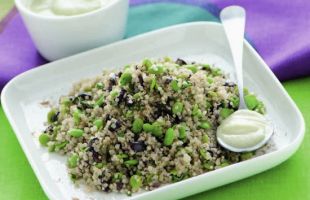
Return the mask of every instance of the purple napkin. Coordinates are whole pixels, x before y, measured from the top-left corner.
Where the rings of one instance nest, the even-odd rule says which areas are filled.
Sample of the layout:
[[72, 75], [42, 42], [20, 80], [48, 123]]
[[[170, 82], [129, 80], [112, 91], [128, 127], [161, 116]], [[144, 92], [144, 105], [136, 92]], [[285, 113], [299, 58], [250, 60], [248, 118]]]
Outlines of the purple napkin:
[[[246, 29], [247, 35], [251, 42], [273, 71], [281, 81], [310, 75], [310, 1], [308, 0], [296, 0], [293, 2], [289, 0], [274, 1], [270, 0], [262, 0], [253, 2], [248, 0], [186, 0], [131, 0], [131, 6], [139, 5], [149, 3], [164, 2], [179, 3], [202, 7], [217, 17], [221, 8], [233, 4], [243, 6], [247, 12], [247, 25]], [[38, 54], [26, 30], [19, 14], [15, 8], [0, 23], [0, 91], [5, 84], [12, 78], [18, 74], [47, 62]]]

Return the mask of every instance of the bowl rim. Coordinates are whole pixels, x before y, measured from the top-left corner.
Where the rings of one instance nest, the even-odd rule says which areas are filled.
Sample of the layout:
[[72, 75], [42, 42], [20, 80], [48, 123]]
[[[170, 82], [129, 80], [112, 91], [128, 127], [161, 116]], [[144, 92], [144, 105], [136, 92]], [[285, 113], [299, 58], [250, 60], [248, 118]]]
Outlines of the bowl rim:
[[[61, 15], [57, 16], [49, 16], [41, 15], [31, 11], [25, 4], [25, 3], [21, 2], [24, 0], [14, 0], [16, 6], [19, 11], [23, 14], [30, 16], [30, 17], [44, 20], [55, 21], [59, 21], [61, 20], [66, 21], [75, 19], [79, 20], [78, 19], [89, 17], [92, 17], [102, 12], [104, 12], [108, 10], [108, 9], [112, 9], [115, 5], [120, 3], [124, 1], [127, 1], [127, 5], [129, 2], [129, 0], [110, 0], [110, 1], [106, 6], [102, 6], [101, 8], [88, 12], [80, 14], [67, 16]], [[33, 0], [28, 0], [31, 1]]]

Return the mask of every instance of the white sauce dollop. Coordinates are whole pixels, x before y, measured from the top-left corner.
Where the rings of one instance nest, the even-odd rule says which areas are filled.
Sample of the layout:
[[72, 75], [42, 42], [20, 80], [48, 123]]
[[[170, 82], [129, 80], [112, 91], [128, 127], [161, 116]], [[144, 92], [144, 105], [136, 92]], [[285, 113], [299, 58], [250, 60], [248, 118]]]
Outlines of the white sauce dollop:
[[217, 138], [220, 144], [224, 147], [226, 147], [230, 150], [237, 152], [247, 151], [254, 150], [258, 148], [269, 139], [273, 131], [272, 124], [262, 115], [254, 111], [246, 110], [238, 110], [231, 115], [223, 121], [217, 129]]
[[109, 3], [110, 0], [32, 0], [29, 7], [30, 10], [35, 13], [47, 16], [69, 16], [82, 14], [93, 11], [105, 6]]

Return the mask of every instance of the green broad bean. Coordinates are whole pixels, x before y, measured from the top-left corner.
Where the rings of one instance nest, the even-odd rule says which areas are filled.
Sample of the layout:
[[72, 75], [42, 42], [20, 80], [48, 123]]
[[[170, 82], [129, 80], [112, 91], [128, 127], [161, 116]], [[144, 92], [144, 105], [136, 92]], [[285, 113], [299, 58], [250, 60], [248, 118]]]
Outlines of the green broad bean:
[[202, 136], [202, 142], [204, 143], [208, 143], [209, 141], [209, 136], [206, 134]]
[[246, 105], [248, 109], [253, 110], [258, 106], [259, 102], [256, 97], [257, 96], [251, 95], [253, 94], [249, 94], [244, 97], [244, 98]]
[[72, 129], [68, 131], [68, 134], [73, 137], [79, 138], [80, 137], [84, 134], [84, 131], [80, 129]]
[[219, 114], [220, 114], [220, 116], [224, 119], [231, 115], [234, 111], [233, 109], [226, 108], [222, 108]]
[[132, 176], [131, 177], [129, 183], [132, 189], [134, 190], [138, 190], [142, 185], [142, 178], [138, 175], [134, 175]]
[[96, 168], [101, 169], [107, 165], [104, 163], [96, 163], [95, 166]]
[[95, 103], [95, 107], [96, 106], [100, 107], [104, 102], [105, 98], [102, 94]]
[[55, 150], [56, 152], [66, 147], [66, 145], [70, 142], [67, 141], [62, 142], [57, 144], [55, 144]]
[[133, 123], [132, 128], [133, 129], [131, 129], [133, 133], [137, 133], [135, 134], [141, 133], [141, 132], [143, 128], [143, 120], [140, 118], [136, 118]]
[[161, 137], [163, 133], [161, 124], [159, 122], [155, 122], [151, 125], [153, 126], [152, 130], [152, 134], [157, 137]]
[[54, 108], [50, 110], [47, 115], [47, 120], [48, 124], [50, 124], [56, 121], [57, 121], [57, 116], [56, 118], [57, 114], [57, 110]]
[[153, 64], [152, 63], [149, 59], [144, 59], [143, 62], [144, 67], [145, 66], [147, 70], [152, 67]]
[[93, 123], [97, 128], [97, 130], [101, 130], [103, 128], [104, 124], [103, 120], [101, 119], [96, 119]]
[[202, 112], [199, 107], [198, 104], [196, 104], [193, 106], [192, 115], [198, 117], [202, 117]]
[[178, 81], [176, 80], [172, 80], [171, 84], [170, 84], [173, 91], [177, 92], [181, 89], [178, 84]]
[[168, 128], [170, 129], [167, 129], [164, 139], [164, 144], [165, 146], [169, 146], [172, 145], [173, 142], [175, 138], [175, 132], [172, 128]]
[[77, 167], [78, 162], [79, 158], [80, 157], [76, 154], [71, 155], [68, 159], [68, 166], [69, 168], [73, 168]]
[[146, 132], [152, 132], [153, 130], [153, 125], [149, 124], [150, 123], [146, 123], [144, 124], [143, 125], [143, 130]]
[[180, 125], [178, 129], [179, 133], [179, 139], [181, 139], [181, 140], [186, 138], [187, 134], [186, 136], [186, 131], [187, 127], [183, 125]]
[[190, 70], [194, 73], [196, 73], [198, 70], [197, 66], [193, 65], [186, 65], [186, 68]]
[[165, 70], [163, 66], [156, 66], [152, 65], [154, 66], [149, 67], [147, 71], [149, 72], [147, 73], [158, 75], [163, 74]]
[[50, 138], [48, 134], [43, 133], [43, 135], [42, 133], [39, 137], [39, 141], [42, 146], [47, 146], [47, 144], [50, 140]]
[[157, 88], [157, 83], [155, 78], [154, 78], [151, 80], [150, 89], [151, 94], [154, 90], [155, 89]]
[[172, 108], [173, 115], [174, 114], [176, 114], [177, 115], [182, 113], [184, 105], [182, 105], [184, 104], [178, 101], [176, 102], [175, 102]]
[[127, 72], [125, 72], [121, 75], [120, 80], [120, 85], [124, 86], [130, 84], [132, 80], [132, 77], [131, 73]]
[[78, 109], [76, 109], [73, 113], [73, 119], [74, 123], [76, 126], [79, 125], [81, 118], [81, 111]]
[[203, 129], [207, 130], [211, 128], [211, 126], [210, 122], [206, 121], [204, 121], [200, 122], [200, 124], [198, 126]]
[[253, 153], [251, 152], [244, 152], [246, 153], [242, 153], [241, 156], [241, 160], [247, 160], [253, 157]]
[[98, 84], [97, 82], [95, 87], [98, 89], [103, 89], [105, 87], [103, 83], [102, 82], [98, 82]]
[[139, 161], [138, 163], [138, 160], [132, 159], [130, 160], [128, 160], [124, 162], [125, 165], [130, 166], [134, 166], [138, 165]]

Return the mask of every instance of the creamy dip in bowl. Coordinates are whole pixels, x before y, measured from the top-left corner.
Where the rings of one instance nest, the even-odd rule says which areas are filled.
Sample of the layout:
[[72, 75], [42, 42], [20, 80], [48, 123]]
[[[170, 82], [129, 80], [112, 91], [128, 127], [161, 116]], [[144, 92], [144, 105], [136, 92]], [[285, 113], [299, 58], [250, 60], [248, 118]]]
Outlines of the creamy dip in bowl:
[[120, 40], [124, 37], [127, 19], [128, 7], [128, 0], [15, 0], [15, 3], [20, 13], [28, 31], [38, 50], [41, 55], [48, 60], [55, 60], [75, 54]]

